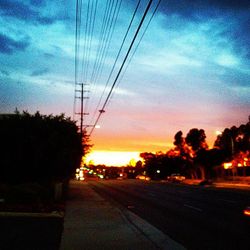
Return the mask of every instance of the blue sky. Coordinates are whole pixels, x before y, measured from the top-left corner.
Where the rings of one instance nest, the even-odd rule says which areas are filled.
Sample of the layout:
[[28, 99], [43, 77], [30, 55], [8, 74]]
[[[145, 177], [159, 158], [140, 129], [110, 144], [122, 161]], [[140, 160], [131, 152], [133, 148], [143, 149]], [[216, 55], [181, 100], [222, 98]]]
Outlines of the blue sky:
[[[95, 145], [94, 150], [149, 151], [166, 150], [172, 144], [175, 133], [181, 129], [185, 134], [193, 127], [205, 129], [210, 144], [215, 139], [215, 131], [247, 122], [249, 113], [250, 97], [250, 1], [167, 1], [163, 0], [126, 72], [114, 92], [105, 113], [100, 120], [101, 129], [94, 131], [92, 141]], [[0, 113], [13, 112], [17, 107], [20, 111], [27, 110], [32, 113], [38, 110], [46, 114], [56, 114], [65, 113], [68, 117], [73, 115], [74, 89], [75, 18], [75, 0], [37, 1], [0, 0], [0, 93]], [[93, 121], [92, 116], [98, 99], [101, 95], [111, 68], [137, 1], [127, 1], [123, 0], [114, 32], [101, 75], [95, 85], [91, 86], [90, 75], [86, 81], [90, 84], [90, 98], [88, 102], [88, 111], [90, 115], [85, 122], [90, 125]], [[99, 1], [96, 22], [89, 59], [90, 68], [94, 64], [103, 12], [107, 1]], [[133, 30], [128, 36], [130, 40], [148, 1], [142, 0]], [[124, 48], [114, 71], [117, 72], [126, 50]], [[83, 1], [83, 24], [86, 16], [87, 1]], [[127, 49], [129, 43], [124, 44]]]

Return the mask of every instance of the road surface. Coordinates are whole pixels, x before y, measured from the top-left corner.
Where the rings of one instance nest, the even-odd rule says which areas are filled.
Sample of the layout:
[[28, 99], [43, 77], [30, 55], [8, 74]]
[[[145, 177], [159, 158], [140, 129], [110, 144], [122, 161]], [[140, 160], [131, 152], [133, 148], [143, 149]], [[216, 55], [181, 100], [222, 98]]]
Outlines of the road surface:
[[180, 243], [188, 249], [195, 250], [217, 249], [224, 250], [250, 250], [250, 218], [243, 215], [243, 209], [250, 204], [250, 195], [249, 191], [243, 190], [228, 190], [205, 187], [183, 185], [179, 184], [141, 181], [137, 180], [104, 180], [102, 181], [89, 181], [89, 183], [99, 194], [103, 195], [119, 206], [130, 210], [156, 227], [176, 241]]

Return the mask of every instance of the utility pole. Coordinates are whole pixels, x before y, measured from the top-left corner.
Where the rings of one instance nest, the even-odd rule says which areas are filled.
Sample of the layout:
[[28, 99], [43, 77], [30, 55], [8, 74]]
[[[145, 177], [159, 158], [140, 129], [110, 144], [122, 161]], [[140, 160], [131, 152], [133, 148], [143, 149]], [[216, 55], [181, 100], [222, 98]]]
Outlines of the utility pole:
[[[80, 116], [80, 127], [79, 127], [81, 138], [82, 143], [83, 141], [83, 125], [84, 117], [85, 115], [89, 115], [89, 113], [85, 113], [84, 110], [84, 99], [89, 99], [89, 98], [87, 95], [85, 98], [84, 94], [85, 92], [89, 92], [88, 90], [84, 90], [84, 86], [87, 84], [81, 83], [76, 84], [81, 88], [79, 89], [80, 88], [76, 89], [75, 99], [80, 99], [80, 112], [75, 112], [75, 114]], [[77, 95], [77, 93], [80, 93], [80, 96]]]

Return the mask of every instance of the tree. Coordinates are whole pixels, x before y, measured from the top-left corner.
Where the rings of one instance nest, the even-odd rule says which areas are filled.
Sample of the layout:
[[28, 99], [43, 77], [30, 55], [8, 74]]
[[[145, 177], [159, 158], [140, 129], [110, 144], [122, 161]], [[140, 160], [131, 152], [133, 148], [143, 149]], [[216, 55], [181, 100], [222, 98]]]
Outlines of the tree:
[[38, 112], [32, 115], [27, 112], [20, 114], [18, 111], [16, 114], [4, 115], [0, 115], [0, 132], [2, 148], [2, 156], [0, 159], [0, 181], [17, 183], [18, 182], [24, 182], [52, 180], [69, 178], [80, 164], [83, 153], [83, 148], [80, 135], [75, 122], [66, 117], [62, 114], [57, 116], [48, 115], [42, 115]]
[[175, 134], [174, 139], [174, 143], [173, 143], [176, 147], [176, 149], [182, 150], [183, 147], [185, 143], [185, 138], [184, 140], [182, 131], [179, 131]]
[[[174, 152], [178, 152], [178, 157], [179, 155], [182, 159], [190, 161], [190, 156], [191, 152], [187, 144], [183, 135], [182, 131], [178, 131], [174, 137], [174, 142], [172, 143], [176, 146], [174, 150]], [[171, 151], [167, 152], [170, 153], [170, 152]]]
[[242, 124], [238, 127], [234, 126], [230, 128], [226, 128], [222, 133], [221, 135], [217, 136], [214, 146], [215, 147], [221, 150], [224, 154], [224, 161], [230, 161], [232, 164], [233, 169], [234, 173], [238, 174], [238, 166], [242, 167], [245, 175], [246, 168], [245, 170], [245, 168], [247, 165], [249, 161], [250, 155], [250, 118], [249, 116], [249, 120], [246, 124]]
[[203, 149], [207, 149], [208, 147], [208, 146], [205, 140], [206, 138], [205, 131], [202, 129], [192, 128], [188, 133], [185, 140], [187, 144], [191, 147], [195, 154], [198, 150]]
[[155, 154], [154, 154], [150, 152], [142, 152], [144, 153], [140, 153], [140, 157], [143, 159], [143, 163], [145, 170], [148, 175], [150, 175], [154, 172], [154, 168], [155, 170], [157, 165], [157, 160]]
[[196, 158], [198, 154], [200, 151], [204, 151], [208, 149], [208, 146], [205, 139], [206, 139], [205, 131], [202, 129], [192, 128], [188, 133], [185, 139], [185, 140], [187, 144], [191, 149], [192, 150], [190, 154], [190, 155], [193, 160], [193, 168], [190, 170], [193, 170], [193, 174], [191, 174], [195, 176], [195, 178], [200, 178], [204, 179], [206, 178], [206, 174], [205, 167], [207, 167], [201, 164], [200, 165], [200, 161], [196, 161]]
[[204, 166], [203, 167], [201, 170], [203, 175], [203, 179], [209, 179], [215, 177], [215, 172], [214, 167], [217, 166], [221, 165], [224, 161], [225, 157], [224, 155], [224, 151], [221, 150], [216, 148], [215, 148], [207, 150], [208, 149], [202, 149], [198, 151], [195, 159], [195, 163], [200, 166]]
[[221, 135], [218, 135], [216, 140], [214, 144], [215, 147], [225, 151], [228, 160], [231, 160], [235, 156], [241, 152], [245, 152], [250, 151], [250, 121], [249, 121], [245, 124], [243, 124], [238, 127], [234, 126], [230, 128], [226, 128], [222, 133]]

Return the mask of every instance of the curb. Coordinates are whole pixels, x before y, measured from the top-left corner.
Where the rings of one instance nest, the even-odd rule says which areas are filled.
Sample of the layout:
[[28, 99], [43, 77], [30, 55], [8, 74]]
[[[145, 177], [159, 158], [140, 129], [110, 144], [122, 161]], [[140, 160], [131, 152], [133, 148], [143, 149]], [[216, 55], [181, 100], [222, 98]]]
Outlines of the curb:
[[168, 250], [187, 250], [184, 246], [177, 242], [149, 223], [134, 213], [126, 209], [122, 210], [118, 209], [120, 210], [122, 214], [132, 226], [150, 241], [157, 249]]

